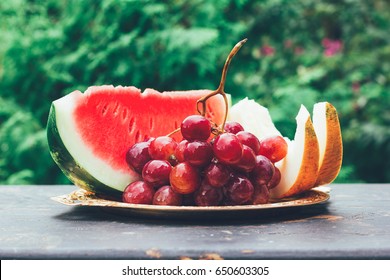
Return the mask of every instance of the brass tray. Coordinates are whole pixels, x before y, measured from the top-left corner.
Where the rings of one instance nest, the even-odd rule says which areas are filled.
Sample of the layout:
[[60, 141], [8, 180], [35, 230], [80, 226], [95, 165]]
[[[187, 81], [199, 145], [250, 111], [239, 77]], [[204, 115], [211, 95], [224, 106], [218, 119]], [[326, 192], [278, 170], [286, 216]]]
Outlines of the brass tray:
[[326, 187], [319, 187], [301, 194], [297, 196], [275, 201], [271, 201], [267, 204], [253, 205], [229, 206], [210, 206], [206, 207], [194, 206], [164, 206], [136, 204], [131, 204], [103, 199], [98, 197], [93, 194], [82, 189], [77, 189], [69, 194], [53, 197], [53, 200], [66, 205], [73, 206], [97, 207], [110, 212], [122, 215], [128, 215], [136, 217], [171, 218], [219, 218], [228, 219], [240, 217], [263, 217], [271, 215], [277, 215], [286, 213], [291, 213], [292, 211], [320, 204], [324, 204], [330, 199], [329, 191], [330, 189]]

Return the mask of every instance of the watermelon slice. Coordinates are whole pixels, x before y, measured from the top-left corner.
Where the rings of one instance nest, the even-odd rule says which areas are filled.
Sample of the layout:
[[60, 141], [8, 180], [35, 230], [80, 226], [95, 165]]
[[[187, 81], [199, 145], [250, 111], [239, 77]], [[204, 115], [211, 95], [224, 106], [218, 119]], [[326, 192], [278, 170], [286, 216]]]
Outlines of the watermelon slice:
[[[64, 173], [75, 185], [98, 194], [119, 197], [129, 183], [139, 179], [139, 175], [130, 169], [125, 160], [125, 154], [132, 145], [149, 137], [155, 137], [168, 134], [180, 126], [183, 119], [189, 115], [197, 114], [196, 101], [210, 92], [209, 90], [203, 90], [176, 92], [161, 92], [151, 89], [146, 89], [143, 93], [137, 87], [116, 87], [107, 85], [90, 87], [83, 93], [75, 91], [53, 102], [48, 118], [47, 133], [49, 148], [54, 160]], [[207, 117], [217, 124], [222, 124], [225, 112], [225, 105], [222, 97], [218, 94], [209, 100], [207, 106]], [[172, 136], [177, 140], [181, 140], [180, 132]]]

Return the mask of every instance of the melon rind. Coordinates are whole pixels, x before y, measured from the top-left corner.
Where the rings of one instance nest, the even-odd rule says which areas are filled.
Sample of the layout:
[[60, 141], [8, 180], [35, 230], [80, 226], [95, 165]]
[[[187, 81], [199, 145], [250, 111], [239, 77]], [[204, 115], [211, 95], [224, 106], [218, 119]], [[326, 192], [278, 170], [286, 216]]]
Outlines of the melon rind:
[[76, 103], [75, 101], [82, 96], [81, 92], [75, 91], [53, 102], [49, 114], [47, 128], [47, 135], [50, 152], [53, 159], [63, 172], [76, 186], [98, 194], [120, 197], [124, 189], [130, 182], [137, 179], [135, 172], [130, 171], [127, 173], [121, 171], [115, 170], [110, 166], [100, 159], [93, 155], [88, 146], [84, 145], [83, 141], [78, 134], [73, 118], [72, 112]]
[[320, 167], [316, 185], [324, 185], [329, 184], [335, 180], [341, 169], [343, 153], [343, 148], [341, 130], [337, 112], [335, 107], [328, 102], [321, 102], [314, 105], [313, 114], [313, 124], [318, 137], [320, 153], [319, 165]]
[[58, 166], [68, 179], [77, 186], [91, 192], [98, 193], [103, 193], [109, 196], [117, 197], [121, 196], [122, 193], [116, 189], [108, 186], [102, 183], [98, 180], [89, 174], [72, 156], [68, 151], [63, 142], [59, 134], [56, 122], [55, 108], [52, 104], [50, 111], [47, 126], [47, 136], [49, 147], [50, 153], [53, 159]]

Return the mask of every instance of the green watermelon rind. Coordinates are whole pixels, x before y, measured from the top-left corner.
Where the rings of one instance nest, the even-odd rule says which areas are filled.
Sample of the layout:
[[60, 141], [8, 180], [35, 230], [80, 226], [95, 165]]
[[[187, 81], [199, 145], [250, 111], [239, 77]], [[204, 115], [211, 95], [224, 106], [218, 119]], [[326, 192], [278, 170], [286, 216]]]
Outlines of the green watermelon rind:
[[47, 137], [50, 153], [54, 161], [69, 180], [77, 186], [98, 195], [112, 196], [114, 198], [120, 198], [123, 192], [107, 185], [101, 182], [94, 177], [77, 162], [68, 151], [63, 142], [57, 127], [56, 112], [55, 107], [52, 103], [49, 113], [47, 127]]

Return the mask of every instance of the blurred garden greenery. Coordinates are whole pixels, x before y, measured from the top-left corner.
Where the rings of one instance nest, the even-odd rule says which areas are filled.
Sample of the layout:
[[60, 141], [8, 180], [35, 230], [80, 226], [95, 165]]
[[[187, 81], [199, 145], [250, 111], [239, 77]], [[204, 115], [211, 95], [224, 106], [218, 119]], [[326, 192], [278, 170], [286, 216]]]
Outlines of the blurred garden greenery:
[[251, 1], [247, 0], [192, 1], [114, 0], [91, 1], [81, 0], [1, 0], [0, 5], [0, 184], [58, 184], [69, 183], [54, 163], [49, 154], [45, 131], [50, 102], [76, 89], [84, 91], [89, 85], [133, 85], [142, 89], [149, 87], [159, 90], [213, 89], [217, 87], [225, 58], [234, 44], [245, 37], [248, 41], [233, 60], [227, 80], [226, 89], [236, 101], [247, 96], [268, 107], [277, 126], [286, 136], [293, 137], [295, 129], [295, 117], [302, 102], [311, 111], [314, 102], [330, 101], [338, 110], [343, 133], [344, 149], [343, 167], [336, 182], [390, 182], [390, 2], [385, 0], [304, 0], [300, 1], [278, 0]]

